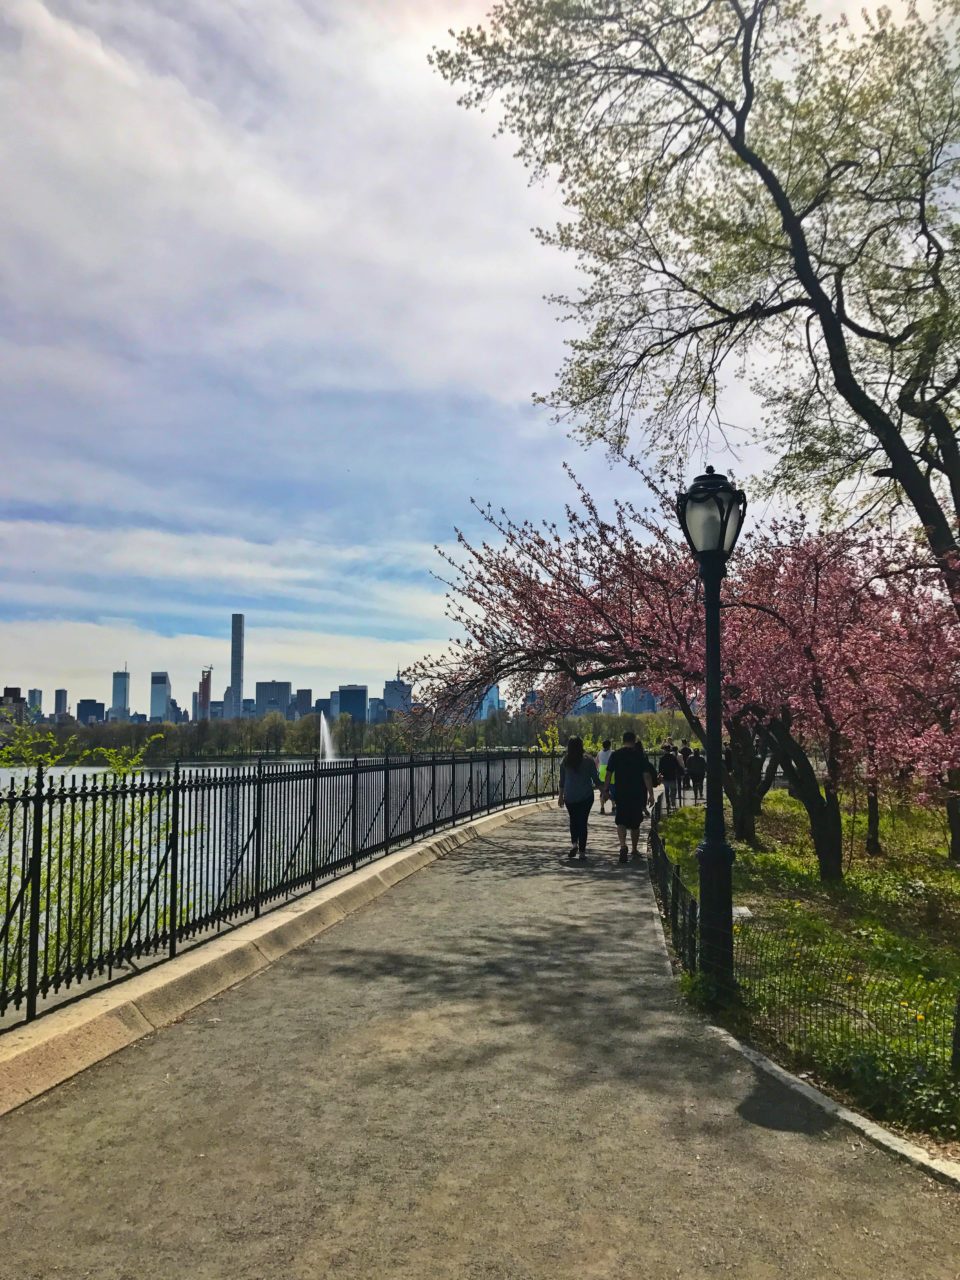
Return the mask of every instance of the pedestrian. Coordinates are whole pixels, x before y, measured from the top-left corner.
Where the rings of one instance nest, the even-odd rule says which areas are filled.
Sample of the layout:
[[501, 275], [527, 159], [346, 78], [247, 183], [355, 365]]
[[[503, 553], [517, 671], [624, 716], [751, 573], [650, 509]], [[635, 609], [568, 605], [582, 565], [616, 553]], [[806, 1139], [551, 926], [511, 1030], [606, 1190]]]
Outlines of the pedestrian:
[[667, 809], [668, 813], [673, 811], [679, 804], [679, 783], [683, 772], [683, 768], [679, 758], [675, 753], [673, 748], [665, 748], [659, 763], [659, 771], [664, 783]]
[[690, 783], [688, 768], [689, 759], [692, 753], [688, 740], [683, 738], [679, 753], [679, 757], [682, 765], [683, 771], [680, 781], [681, 798], [682, 800], [682, 792], [687, 788]]
[[630, 831], [633, 859], [639, 859], [639, 832], [648, 802], [652, 807], [654, 772], [644, 750], [637, 742], [635, 732], [628, 731], [623, 734], [623, 746], [612, 753], [607, 765], [607, 775], [603, 794], [608, 794], [611, 786], [616, 786], [616, 803], [615, 818], [619, 841], [619, 862], [628, 862], [627, 832]]
[[699, 747], [695, 747], [687, 763], [687, 771], [692, 784], [694, 803], [702, 799], [706, 767], [706, 763]]
[[603, 740], [602, 748], [596, 757], [597, 770], [601, 786], [600, 805], [600, 814], [605, 815], [606, 792], [603, 788], [606, 778], [608, 762], [612, 754], [611, 745], [611, 740]]
[[578, 737], [571, 737], [568, 741], [567, 749], [560, 766], [559, 807], [567, 809], [572, 844], [567, 857], [571, 859], [579, 856], [580, 861], [586, 861], [586, 853], [589, 813], [594, 801], [594, 791], [600, 784], [596, 761], [591, 757], [585, 755], [583, 741]]

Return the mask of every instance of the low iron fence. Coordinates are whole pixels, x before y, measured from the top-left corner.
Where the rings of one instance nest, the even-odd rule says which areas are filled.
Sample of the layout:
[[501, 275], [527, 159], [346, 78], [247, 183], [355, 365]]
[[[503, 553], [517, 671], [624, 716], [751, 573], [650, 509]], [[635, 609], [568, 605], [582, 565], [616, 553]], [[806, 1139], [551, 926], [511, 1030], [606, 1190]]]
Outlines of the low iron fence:
[[[960, 993], [949, 979], [920, 973], [909, 977], [881, 967], [857, 941], [825, 936], [817, 924], [798, 917], [796, 921], [743, 919], [734, 921], [734, 971], [738, 1004], [754, 1036], [785, 1051], [793, 1061], [813, 1069], [854, 1092], [882, 1116], [894, 1115], [916, 1125], [950, 1133], [960, 1130]], [[655, 823], [650, 838], [650, 873], [677, 960], [687, 973], [697, 973], [700, 949], [698, 903], [668, 855]]]
[[0, 792], [0, 1017], [21, 1009], [26, 1020], [35, 1018], [44, 1002], [84, 982], [122, 977], [138, 959], [172, 958], [184, 944], [276, 906], [318, 884], [446, 826], [511, 805], [557, 794], [558, 758], [544, 753], [499, 752], [324, 761], [146, 772], [129, 775], [51, 776], [41, 768]]

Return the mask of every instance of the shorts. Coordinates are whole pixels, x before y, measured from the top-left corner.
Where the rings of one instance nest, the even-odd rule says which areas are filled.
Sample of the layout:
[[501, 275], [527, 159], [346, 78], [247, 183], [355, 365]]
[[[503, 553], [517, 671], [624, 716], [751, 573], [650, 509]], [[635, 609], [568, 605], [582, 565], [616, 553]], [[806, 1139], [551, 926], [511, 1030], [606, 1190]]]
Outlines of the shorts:
[[624, 827], [629, 830], [634, 830], [640, 827], [645, 815], [645, 804], [639, 798], [617, 799], [615, 813], [616, 825]]

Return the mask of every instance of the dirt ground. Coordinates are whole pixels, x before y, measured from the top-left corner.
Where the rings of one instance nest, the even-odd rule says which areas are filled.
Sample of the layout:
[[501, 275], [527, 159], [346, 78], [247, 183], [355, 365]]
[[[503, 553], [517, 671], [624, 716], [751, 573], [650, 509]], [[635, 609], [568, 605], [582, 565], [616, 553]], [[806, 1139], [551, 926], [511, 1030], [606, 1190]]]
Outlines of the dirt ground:
[[190, 1280], [368, 1280], [633, 1280], [706, 1277], [955, 1280], [960, 1276], [960, 1193], [939, 1186], [828, 1119], [724, 1047], [679, 1003], [654, 931], [652, 894], [643, 867], [617, 865], [613, 828], [595, 815], [591, 863], [566, 865], [562, 814], [547, 813], [504, 828], [417, 874], [285, 960], [0, 1122], [0, 1277], [5, 1280], [186, 1278]]

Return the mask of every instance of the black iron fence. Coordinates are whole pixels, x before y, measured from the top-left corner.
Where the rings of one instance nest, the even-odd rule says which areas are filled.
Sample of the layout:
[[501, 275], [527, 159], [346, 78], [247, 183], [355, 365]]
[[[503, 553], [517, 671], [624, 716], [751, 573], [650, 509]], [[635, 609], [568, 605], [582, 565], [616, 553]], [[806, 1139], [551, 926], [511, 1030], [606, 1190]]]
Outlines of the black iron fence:
[[[949, 979], [925, 972], [908, 975], [882, 967], [856, 939], [838, 939], [814, 922], [798, 916], [795, 920], [734, 920], [734, 967], [737, 1008], [755, 1038], [786, 1053], [795, 1064], [808, 1067], [852, 1092], [882, 1118], [891, 1116], [919, 1127], [953, 1135], [960, 1130], [960, 993]], [[701, 943], [696, 900], [668, 855], [655, 823], [650, 838], [650, 873], [676, 958], [687, 974], [696, 974]]]
[[81, 984], [124, 977], [136, 961], [173, 957], [183, 945], [274, 907], [318, 884], [446, 826], [508, 806], [556, 794], [559, 762], [556, 756], [516, 751], [327, 761], [145, 772], [128, 775], [47, 776], [41, 766], [30, 777], [12, 781], [0, 797], [0, 1018], [18, 1010], [29, 1021], [53, 998]]

